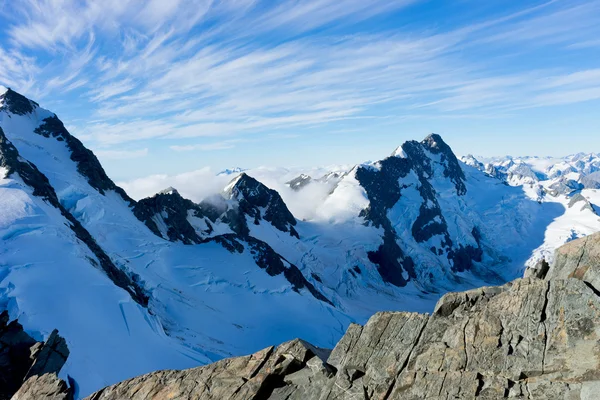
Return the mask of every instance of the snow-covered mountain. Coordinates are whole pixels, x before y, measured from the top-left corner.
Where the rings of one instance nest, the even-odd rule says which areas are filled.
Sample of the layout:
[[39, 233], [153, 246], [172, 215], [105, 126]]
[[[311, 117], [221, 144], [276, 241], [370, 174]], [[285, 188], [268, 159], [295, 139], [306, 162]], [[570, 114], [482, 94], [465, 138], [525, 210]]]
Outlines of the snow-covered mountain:
[[568, 194], [573, 191], [585, 188], [592, 189], [597, 189], [600, 169], [600, 154], [594, 153], [579, 153], [561, 158], [549, 157], [513, 157], [509, 156], [476, 160], [471, 154], [461, 158], [462, 161], [504, 181], [513, 186], [539, 184], [551, 195]]
[[[72, 352], [62, 374], [72, 376], [82, 396], [107, 385], [156, 369], [192, 367], [231, 355], [246, 354], [299, 336], [325, 348], [336, 343], [351, 321], [364, 323], [376, 310], [430, 311], [441, 293], [504, 282], [521, 275], [526, 264], [544, 255], [558, 242], [600, 229], [595, 207], [600, 202], [593, 189], [585, 189], [580, 196], [549, 201], [531, 186], [509, 186], [475, 159], [460, 162], [439, 135], [431, 135], [421, 142], [409, 141], [384, 160], [345, 168], [308, 170], [284, 196], [264, 183], [259, 170], [232, 169], [222, 173], [232, 179], [221, 191], [197, 203], [185, 198], [173, 187], [136, 202], [107, 176], [94, 154], [68, 132], [56, 115], [10, 89], [0, 90], [0, 310], [7, 309], [39, 341], [57, 327]], [[297, 205], [308, 195], [315, 197], [301, 219], [293, 211], [307, 209]], [[286, 182], [294, 182], [291, 170], [281, 170]]]
[[486, 173], [512, 186], [521, 187], [529, 197], [545, 204], [554, 204], [564, 211], [546, 226], [544, 243], [533, 254], [526, 265], [532, 266], [541, 258], [551, 259], [554, 249], [570, 240], [590, 234], [600, 230], [600, 194], [598, 181], [600, 177], [600, 155], [596, 153], [579, 153], [561, 158], [547, 157], [514, 157], [482, 158], [478, 159], [471, 155], [460, 158], [463, 162]]

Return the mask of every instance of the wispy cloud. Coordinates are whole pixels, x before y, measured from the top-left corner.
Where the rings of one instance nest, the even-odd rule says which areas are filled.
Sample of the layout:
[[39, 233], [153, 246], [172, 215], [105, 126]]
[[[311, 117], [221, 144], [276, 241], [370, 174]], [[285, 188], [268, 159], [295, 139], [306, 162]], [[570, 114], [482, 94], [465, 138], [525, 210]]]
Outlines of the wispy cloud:
[[[417, 26], [410, 23], [410, 11], [424, 2], [417, 0], [286, 0], [271, 2], [264, 0], [107, 0], [102, 2], [73, 0], [25, 0], [11, 3], [0, 12], [7, 40], [0, 42], [0, 82], [43, 100], [55, 101], [71, 92], [78, 103], [85, 103], [93, 122], [75, 125], [74, 133], [92, 145], [116, 156], [126, 143], [152, 139], [219, 138], [205, 144], [168, 144], [173, 151], [207, 151], [231, 148], [250, 135], [289, 134], [283, 130], [295, 128], [293, 135], [302, 134], [302, 129], [358, 118], [399, 117], [427, 113], [433, 118], [475, 115], [596, 100], [600, 91], [600, 65], [590, 54], [597, 49], [600, 32], [600, 0], [526, 1], [519, 8], [475, 17], [460, 24]], [[392, 15], [405, 22], [383, 28], [363, 23], [371, 18], [386, 18]], [[571, 56], [579, 56], [582, 62], [568, 62]], [[551, 57], [558, 52], [560, 61]]]
[[96, 150], [95, 154], [102, 159], [130, 159], [144, 157], [148, 155], [148, 151], [147, 147], [142, 149], [132, 150]]
[[233, 148], [239, 143], [245, 141], [241, 139], [231, 139], [233, 140], [228, 140], [216, 142], [202, 144], [186, 145], [181, 146], [177, 145], [169, 146], [172, 150], [180, 152], [200, 150], [201, 151], [209, 151], [224, 150]]

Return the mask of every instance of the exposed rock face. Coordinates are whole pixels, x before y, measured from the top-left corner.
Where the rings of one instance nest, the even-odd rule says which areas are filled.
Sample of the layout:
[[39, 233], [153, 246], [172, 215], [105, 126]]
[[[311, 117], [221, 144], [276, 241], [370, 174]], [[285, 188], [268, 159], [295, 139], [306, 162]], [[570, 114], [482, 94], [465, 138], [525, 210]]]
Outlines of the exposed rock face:
[[549, 194], [556, 197], [562, 194], [569, 194], [575, 191], [583, 189], [584, 185], [574, 180], [563, 177], [549, 186], [548, 190]]
[[[244, 173], [237, 177], [226, 191], [226, 198], [237, 200], [240, 213], [254, 219], [254, 223], [258, 224], [261, 219], [266, 220], [278, 229], [284, 232], [289, 232], [291, 236], [299, 237], [294, 227], [298, 223], [287, 207], [278, 192], [268, 188], [260, 182]], [[245, 229], [235, 232], [243, 235]]]
[[[200, 243], [202, 240], [188, 221], [188, 210], [194, 210], [200, 208], [191, 201], [182, 197], [175, 189], [161, 192], [151, 197], [140, 200], [134, 207], [134, 213], [136, 217], [145, 223], [156, 235], [172, 241], [180, 241], [186, 244]], [[164, 234], [160, 229], [157, 222], [161, 220], [164, 224]]]
[[353, 324], [330, 354], [297, 340], [244, 357], [224, 360], [208, 366], [185, 371], [160, 371], [109, 387], [88, 398], [93, 400], [174, 398], [179, 399], [207, 398], [304, 400], [309, 399], [486, 399], [511, 398], [544, 399], [595, 399], [600, 388], [600, 353], [597, 344], [600, 339], [600, 298], [596, 289], [600, 268], [600, 233], [571, 243], [558, 250], [555, 263], [549, 268], [546, 279], [532, 277], [516, 280], [500, 287], [486, 287], [461, 293], [449, 293], [439, 301], [432, 315], [396, 312], [377, 313], [363, 326]]
[[121, 399], [191, 399], [205, 399], [209, 400], [234, 399], [244, 400], [256, 398], [268, 398], [275, 388], [282, 385], [285, 376], [300, 370], [310, 364], [317, 371], [328, 371], [323, 360], [328, 356], [328, 351], [314, 347], [300, 340], [295, 340], [276, 347], [270, 347], [249, 356], [223, 360], [207, 366], [183, 371], [160, 371], [138, 377], [104, 389], [88, 397], [89, 400]]
[[479, 230], [474, 226], [471, 234], [477, 246], [454, 243], [448, 231], [448, 225], [440, 206], [431, 179], [437, 174], [453, 183], [456, 196], [462, 196], [466, 194], [465, 176], [458, 160], [450, 148], [438, 134], [431, 134], [421, 142], [408, 141], [391, 156], [371, 166], [359, 166], [356, 171], [356, 177], [366, 192], [369, 199], [369, 206], [361, 212], [361, 216], [375, 226], [384, 228], [383, 243], [376, 251], [368, 253], [370, 261], [377, 265], [379, 273], [385, 281], [398, 286], [404, 286], [411, 279], [416, 277], [413, 259], [404, 253], [398, 241], [397, 233], [388, 217], [388, 211], [402, 198], [404, 190], [416, 185], [423, 202], [419, 205], [419, 214], [412, 226], [412, 235], [418, 243], [423, 243], [438, 235], [441, 237], [439, 247], [432, 246], [430, 250], [438, 256], [446, 255], [453, 271], [460, 272], [471, 269], [474, 261], [481, 261], [483, 252], [479, 243]]
[[39, 105], [37, 103], [30, 100], [18, 93], [9, 88], [4, 94], [0, 96], [0, 102], [3, 102], [2, 108], [6, 107], [11, 114], [20, 115], [25, 115], [34, 111], [32, 110]]
[[[29, 336], [15, 319], [9, 323], [9, 314], [5, 310], [0, 315], [0, 400], [10, 399], [18, 390], [23, 394], [12, 399], [66, 399], [70, 397], [44, 397], [43, 393], [54, 393], [48, 385], [52, 381], [54, 386], [62, 388], [62, 392], [65, 396], [70, 394], [66, 384], [55, 376], [65, 363], [69, 353], [65, 340], [59, 336], [57, 330], [53, 331], [45, 343], [38, 342]], [[25, 396], [23, 389], [28, 393], [36, 393], [36, 396]], [[31, 392], [28, 387], [36, 386], [35, 392]], [[44, 379], [38, 379], [40, 375], [44, 375]]]
[[295, 191], [299, 191], [305, 187], [312, 182], [312, 178], [310, 176], [303, 174], [302, 174], [297, 177], [285, 183], [291, 188], [289, 189], [291, 189]]
[[12, 400], [72, 400], [73, 396], [72, 392], [65, 382], [57, 377], [57, 375], [53, 373], [48, 373], [40, 376], [38, 375], [33, 376], [26, 381], [12, 398]]
[[32, 364], [31, 353], [31, 349], [37, 342], [26, 333], [21, 325], [16, 321], [8, 322], [9, 318], [8, 313], [5, 311], [0, 314], [0, 400], [9, 399], [18, 389]]
[[580, 208], [581, 212], [582, 211], [586, 209], [591, 211], [595, 213], [594, 207], [592, 205], [581, 193], [576, 193], [578, 194], [573, 195], [570, 200], [568, 204], [569, 209], [570, 208], [575, 206]]
[[69, 355], [69, 351], [65, 339], [59, 336], [57, 330], [54, 330], [39, 351], [31, 355], [36, 359], [27, 374], [26, 379], [31, 377], [48, 373], [53, 373], [57, 374], [65, 363]]

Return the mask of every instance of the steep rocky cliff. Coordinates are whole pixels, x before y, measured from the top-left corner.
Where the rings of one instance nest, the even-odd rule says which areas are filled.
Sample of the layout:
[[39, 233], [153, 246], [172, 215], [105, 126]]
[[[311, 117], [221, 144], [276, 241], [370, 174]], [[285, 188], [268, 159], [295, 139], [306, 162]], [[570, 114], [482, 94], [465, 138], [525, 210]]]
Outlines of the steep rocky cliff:
[[45, 342], [38, 342], [25, 332], [21, 324], [15, 320], [9, 322], [8, 312], [4, 311], [0, 315], [0, 400], [14, 399], [19, 400], [33, 400], [40, 399], [65, 400], [72, 399], [72, 392], [65, 382], [59, 379], [57, 375], [67, 360], [69, 353], [65, 340], [54, 330]]
[[555, 261], [549, 269], [542, 264], [525, 277], [498, 287], [487, 287], [460, 293], [449, 293], [439, 301], [432, 315], [400, 312], [384, 312], [374, 315], [365, 326], [351, 325], [344, 336], [331, 352], [297, 340], [263, 350], [249, 356], [223, 360], [205, 367], [181, 371], [161, 371], [138, 377], [104, 389], [90, 396], [89, 400], [144, 399], [386, 399], [490, 399], [507, 398], [550, 399], [594, 399], [600, 389], [600, 352], [597, 345], [600, 337], [600, 233], [570, 243], [558, 250]]

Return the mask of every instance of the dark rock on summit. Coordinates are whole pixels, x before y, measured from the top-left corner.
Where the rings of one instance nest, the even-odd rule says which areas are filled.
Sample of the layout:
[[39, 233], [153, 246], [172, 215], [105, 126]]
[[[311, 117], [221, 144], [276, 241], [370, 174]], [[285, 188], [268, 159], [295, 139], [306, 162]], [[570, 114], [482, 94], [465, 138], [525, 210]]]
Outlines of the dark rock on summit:
[[151, 197], [140, 200], [134, 207], [133, 211], [137, 218], [144, 222], [149, 229], [158, 236], [162, 238], [162, 234], [153, 218], [157, 215], [161, 215], [165, 223], [167, 230], [165, 239], [172, 241], [180, 241], [186, 244], [200, 243], [202, 240], [188, 221], [188, 210], [192, 210], [199, 207], [191, 201], [182, 197], [175, 189], [170, 188]]
[[17, 115], [26, 115], [34, 111], [34, 107], [40, 106], [35, 102], [28, 99], [22, 95], [9, 88], [3, 95], [0, 95], [0, 102], [3, 102], [2, 108], [6, 108], [10, 113]]
[[464, 195], [467, 190], [464, 182], [465, 178], [464, 173], [457, 158], [449, 146], [442, 139], [440, 135], [436, 134], [431, 134], [420, 143], [432, 153], [440, 156], [440, 162], [444, 168], [444, 176], [452, 181], [456, 188], [458, 195]]
[[[227, 198], [236, 200], [238, 203], [238, 209], [241, 214], [246, 215], [253, 219], [256, 225], [263, 219], [269, 222], [276, 228], [284, 232], [289, 232], [291, 236], [299, 237], [294, 227], [298, 223], [285, 204], [277, 191], [270, 189], [260, 182], [244, 173], [243, 173], [232, 182], [226, 193]], [[241, 227], [235, 233], [243, 234], [246, 230]]]

